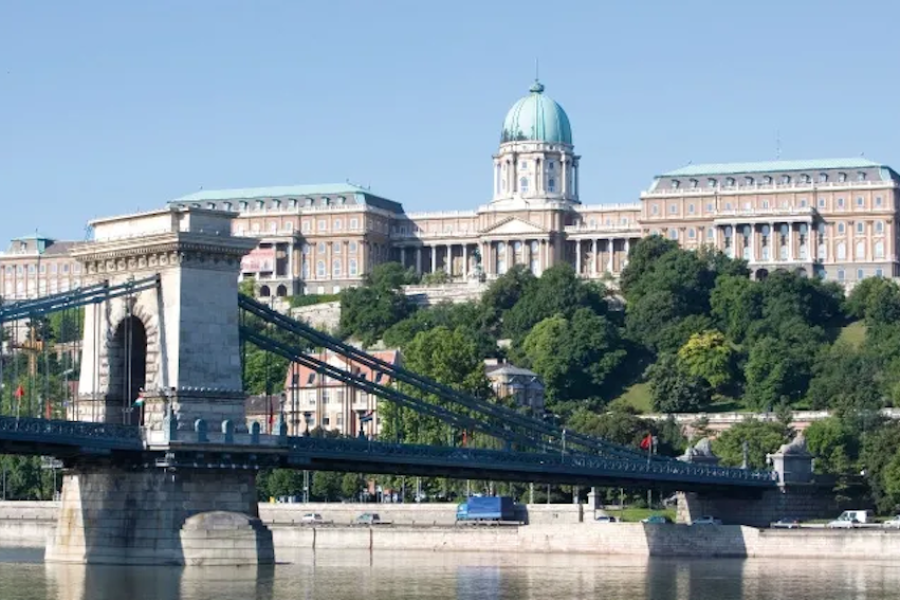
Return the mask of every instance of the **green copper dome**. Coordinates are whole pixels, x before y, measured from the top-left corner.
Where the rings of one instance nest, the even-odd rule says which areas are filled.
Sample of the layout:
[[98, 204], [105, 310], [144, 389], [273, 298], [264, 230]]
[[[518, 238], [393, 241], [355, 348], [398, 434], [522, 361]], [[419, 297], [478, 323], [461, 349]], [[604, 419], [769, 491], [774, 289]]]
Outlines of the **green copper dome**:
[[501, 143], [520, 141], [538, 141], [550, 143], [557, 143], [572, 144], [572, 136], [570, 123], [567, 115], [561, 106], [549, 97], [543, 94], [544, 86], [536, 79], [530, 90], [530, 94], [516, 102], [506, 115], [501, 135]]

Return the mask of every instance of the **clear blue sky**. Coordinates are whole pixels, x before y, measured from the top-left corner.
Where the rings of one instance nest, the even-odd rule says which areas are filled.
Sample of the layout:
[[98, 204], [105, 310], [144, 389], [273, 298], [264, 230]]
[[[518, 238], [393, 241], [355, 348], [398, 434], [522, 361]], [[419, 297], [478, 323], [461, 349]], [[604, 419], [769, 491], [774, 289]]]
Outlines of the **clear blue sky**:
[[547, 93], [567, 109], [582, 162], [582, 200], [591, 204], [636, 200], [653, 175], [688, 163], [774, 159], [779, 131], [783, 158], [865, 156], [900, 167], [900, 95], [895, 71], [900, 53], [900, 2], [768, 1], [747, 2], [646, 0], [642, 2], [457, 0], [452, 2], [381, 0], [168, 0], [138, 1], [0, 0], [0, 241], [34, 231], [64, 238], [81, 238], [86, 219], [159, 206], [196, 189], [345, 181], [359, 182], [413, 210], [469, 209], [487, 201], [491, 190], [491, 160], [506, 110], [531, 84], [536, 56]]

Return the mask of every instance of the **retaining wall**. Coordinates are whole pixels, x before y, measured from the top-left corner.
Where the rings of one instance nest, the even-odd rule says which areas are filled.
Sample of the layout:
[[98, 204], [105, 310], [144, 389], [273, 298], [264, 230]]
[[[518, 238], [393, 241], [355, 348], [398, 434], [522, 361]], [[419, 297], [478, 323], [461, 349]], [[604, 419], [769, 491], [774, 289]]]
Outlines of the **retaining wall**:
[[[314, 549], [405, 550], [465, 552], [556, 553], [579, 553], [604, 555], [711, 558], [715, 557], [884, 559], [900, 561], [900, 530], [863, 529], [837, 530], [810, 528], [795, 530], [758, 529], [741, 526], [644, 525], [637, 523], [577, 523], [534, 524], [526, 526], [469, 526], [431, 525], [355, 526], [339, 525], [313, 526], [292, 525], [279, 517], [290, 518], [293, 513], [318, 512], [325, 515], [325, 509], [312, 508], [318, 506], [335, 508], [339, 505], [282, 505], [260, 504], [261, 517], [270, 524], [277, 560], [289, 562], [296, 551]], [[58, 503], [0, 502], [0, 547], [15, 546], [43, 547], [54, 530]], [[362, 512], [377, 512], [387, 519], [380, 505], [341, 505], [355, 517], [357, 507], [367, 507]], [[436, 505], [404, 505], [406, 514], [424, 515]], [[543, 507], [548, 514], [570, 515], [569, 505]]]
[[[268, 524], [299, 524], [303, 515], [309, 513], [319, 513], [325, 521], [338, 525], [350, 524], [362, 513], [377, 513], [382, 521], [407, 525], [455, 525], [457, 504], [453, 503], [394, 504], [388, 503], [329, 503], [283, 504], [259, 503], [260, 520]], [[516, 505], [516, 520], [529, 524], [575, 524], [583, 521], [584, 505], [568, 504]]]

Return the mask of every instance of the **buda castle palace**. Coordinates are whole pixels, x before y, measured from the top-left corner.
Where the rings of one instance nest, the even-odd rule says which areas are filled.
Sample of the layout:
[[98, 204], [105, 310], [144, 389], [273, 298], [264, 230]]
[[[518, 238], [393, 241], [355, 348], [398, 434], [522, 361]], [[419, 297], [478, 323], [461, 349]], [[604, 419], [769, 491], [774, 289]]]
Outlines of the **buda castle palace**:
[[[635, 203], [582, 205], [579, 182], [581, 159], [575, 152], [570, 121], [564, 109], [546, 94], [544, 86], [536, 80], [528, 94], [511, 106], [502, 125], [499, 147], [492, 160], [493, 185], [491, 202], [470, 211], [406, 213], [400, 203], [373, 194], [369, 189], [348, 184], [330, 184], [201, 191], [170, 201], [170, 206], [237, 212], [234, 234], [259, 238], [259, 245], [242, 263], [242, 279], [253, 279], [259, 296], [330, 294], [360, 283], [367, 272], [380, 263], [396, 261], [423, 274], [442, 271], [453, 281], [490, 280], [516, 265], [526, 265], [535, 275], [560, 262], [570, 263], [581, 277], [614, 280], [626, 264], [630, 247], [643, 236], [660, 235], [692, 249], [707, 245], [746, 261], [757, 279], [779, 268], [850, 285], [869, 276], [897, 277], [898, 173], [889, 167], [863, 158], [692, 165], [657, 175]], [[76, 263], [68, 257], [68, 243], [37, 236], [13, 240], [8, 252], [0, 254], [1, 295], [8, 300], [68, 290], [80, 283]]]

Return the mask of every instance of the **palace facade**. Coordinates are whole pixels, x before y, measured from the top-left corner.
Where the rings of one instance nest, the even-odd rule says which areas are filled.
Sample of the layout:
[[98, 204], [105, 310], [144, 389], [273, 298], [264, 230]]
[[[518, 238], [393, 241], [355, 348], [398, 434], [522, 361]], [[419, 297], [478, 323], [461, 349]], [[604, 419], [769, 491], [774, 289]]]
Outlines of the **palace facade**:
[[583, 205], [579, 187], [581, 159], [575, 152], [570, 121], [562, 107], [548, 96], [537, 80], [526, 95], [513, 105], [502, 124], [499, 148], [492, 158], [493, 185], [490, 201], [472, 211], [405, 213], [401, 204], [350, 184], [297, 186], [197, 192], [178, 199], [171, 204], [239, 212], [234, 233], [261, 238], [260, 247], [244, 261], [243, 278], [256, 280], [259, 296], [332, 293], [356, 284], [377, 264], [394, 260], [423, 274], [443, 271], [455, 281], [497, 277], [515, 265], [525, 265], [537, 275], [554, 264], [567, 262], [584, 278], [615, 278], [626, 264], [630, 246], [645, 235], [662, 235], [689, 249], [709, 245], [747, 261], [757, 278], [779, 268], [849, 284], [869, 276], [898, 277], [897, 251], [898, 175], [892, 168], [863, 158], [848, 159], [692, 165], [656, 176], [635, 203]]
[[[657, 175], [632, 204], [583, 204], [580, 189], [581, 157], [575, 153], [571, 124], [564, 109], [547, 95], [543, 85], [535, 80], [528, 93], [511, 107], [502, 123], [499, 147], [490, 162], [494, 182], [486, 203], [471, 211], [406, 213], [401, 204], [349, 183], [200, 191], [171, 201], [170, 205], [237, 212], [233, 233], [260, 238], [259, 247], [243, 260], [241, 278], [254, 280], [259, 296], [335, 293], [357, 284], [377, 264], [395, 260], [422, 274], [442, 271], [458, 282], [499, 276], [515, 265], [525, 265], [537, 275], [552, 265], [569, 262], [582, 277], [615, 279], [627, 262], [629, 248], [642, 237], [656, 234], [672, 239], [688, 249], [709, 245], [748, 262], [755, 276], [762, 277], [774, 270], [785, 269], [850, 285], [868, 276], [898, 277], [898, 193], [900, 177], [891, 167], [863, 158], [692, 165]], [[0, 255], [5, 298], [31, 297], [77, 284], [77, 277], [53, 277], [49, 269], [75, 268], [64, 252], [48, 261], [68, 244], [23, 239], [14, 241], [9, 253]]]

